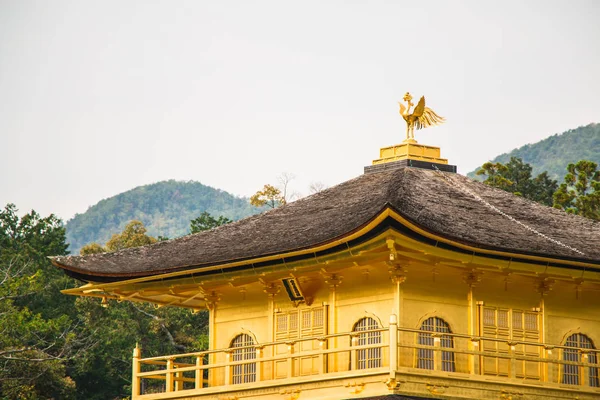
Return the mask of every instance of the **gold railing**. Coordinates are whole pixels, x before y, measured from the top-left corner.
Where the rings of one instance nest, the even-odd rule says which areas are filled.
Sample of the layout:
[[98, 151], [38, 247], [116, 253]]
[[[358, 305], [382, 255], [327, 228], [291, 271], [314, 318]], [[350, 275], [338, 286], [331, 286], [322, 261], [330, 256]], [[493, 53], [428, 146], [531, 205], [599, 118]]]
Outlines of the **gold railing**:
[[[331, 372], [354, 371], [360, 370], [359, 360], [362, 351], [366, 355], [370, 352], [379, 356], [378, 366], [385, 374], [389, 365], [387, 352], [389, 345], [385, 339], [388, 329], [375, 329], [358, 332], [351, 332], [277, 342], [263, 343], [257, 345], [140, 359], [141, 348], [134, 349], [132, 394], [134, 398], [143, 394], [192, 390], [218, 386], [236, 386], [234, 377], [236, 372], [241, 372], [240, 383], [254, 383], [298, 377], [306, 378], [311, 375], [323, 375]], [[360, 336], [378, 332], [382, 334], [380, 343], [361, 345], [356, 344]], [[237, 361], [232, 360], [236, 350], [243, 354], [245, 349], [252, 349], [255, 357]], [[300, 364], [307, 360], [312, 364], [308, 371], [301, 371]], [[316, 350], [300, 351], [308, 344], [318, 348]], [[284, 354], [278, 354], [277, 348], [284, 348]], [[343, 340], [347, 344], [332, 347], [334, 343], [339, 345]]]
[[[427, 370], [437, 371], [445, 376], [491, 375], [508, 380], [535, 381], [547, 386], [575, 388], [580, 387], [597, 390], [599, 364], [589, 362], [598, 360], [598, 350], [577, 348], [542, 343], [474, 336], [462, 334], [433, 332], [397, 326], [395, 316], [391, 316], [389, 328], [385, 328], [258, 344], [249, 346], [147, 358], [141, 358], [141, 348], [134, 349], [133, 365], [132, 398], [140, 398], [153, 393], [187, 392], [199, 394], [212, 388], [239, 390], [255, 387], [260, 384], [281, 384], [283, 378], [288, 383], [311, 380], [336, 373], [344, 377], [369, 373], [389, 374], [393, 379], [397, 371], [421, 373]], [[576, 351], [578, 361], [562, 360], [564, 349], [572, 353]], [[570, 376], [565, 380], [565, 371]], [[358, 345], [366, 340], [368, 344]], [[485, 368], [491, 365], [497, 368]]]

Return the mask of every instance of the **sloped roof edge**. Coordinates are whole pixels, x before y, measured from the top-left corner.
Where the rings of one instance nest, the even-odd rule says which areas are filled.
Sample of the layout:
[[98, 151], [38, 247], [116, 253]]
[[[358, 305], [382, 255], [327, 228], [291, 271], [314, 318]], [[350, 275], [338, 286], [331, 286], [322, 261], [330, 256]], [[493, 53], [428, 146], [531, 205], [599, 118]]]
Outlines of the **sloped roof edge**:
[[89, 274], [82, 270], [75, 270], [70, 267], [61, 264], [52, 259], [54, 265], [66, 270], [69, 275], [83, 281], [104, 282], [111, 282], [141, 278], [148, 278], [152, 280], [157, 278], [166, 279], [207, 275], [251, 268], [257, 268], [269, 266], [312, 258], [317, 258], [336, 252], [344, 251], [392, 230], [418, 242], [443, 249], [482, 257], [515, 262], [537, 264], [580, 270], [584, 270], [589, 267], [600, 270], [600, 261], [594, 262], [576, 257], [554, 258], [532, 252], [512, 253], [503, 248], [475, 246], [476, 244], [460, 241], [455, 238], [441, 237], [407, 219], [389, 203], [376, 216], [359, 228], [327, 242], [306, 248], [300, 248], [289, 252], [263, 255], [262, 256], [210, 264], [173, 267], [160, 271], [155, 271], [151, 274], [127, 275], [118, 276], [114, 275]]
[[[406, 167], [398, 169], [362, 175], [316, 194], [275, 209], [211, 230], [147, 246], [94, 255], [53, 257], [52, 262], [78, 279], [94, 281], [103, 280], [119, 280], [189, 271], [199, 269], [205, 271], [225, 265], [241, 265], [253, 262], [265, 262], [322, 250], [366, 233], [366, 227], [372, 229], [385, 218], [384, 213], [393, 213], [401, 220], [407, 235], [417, 231], [423, 237], [440, 242], [439, 246], [452, 246], [459, 251], [481, 252], [490, 257], [509, 255], [529, 259], [535, 258], [560, 264], [579, 263], [583, 265], [598, 265], [600, 261], [600, 223], [541, 205], [459, 175]], [[485, 201], [512, 217], [512, 220], [486, 206]], [[475, 193], [481, 200], [469, 196], [469, 192]], [[583, 254], [576, 254], [571, 248], [578, 248]], [[546, 237], [533, 232], [542, 232]]]

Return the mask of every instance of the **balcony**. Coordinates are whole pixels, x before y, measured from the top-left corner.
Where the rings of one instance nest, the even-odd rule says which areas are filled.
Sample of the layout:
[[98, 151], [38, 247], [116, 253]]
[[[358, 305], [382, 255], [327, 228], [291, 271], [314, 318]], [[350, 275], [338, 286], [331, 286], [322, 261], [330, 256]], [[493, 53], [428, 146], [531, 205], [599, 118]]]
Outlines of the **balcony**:
[[597, 350], [523, 341], [427, 331], [397, 326], [393, 315], [387, 328], [333, 334], [290, 341], [283, 341], [192, 353], [148, 358], [141, 358], [141, 348], [134, 349], [133, 366], [132, 399], [185, 399], [300, 398], [345, 398], [400, 394], [429, 397], [492, 398], [538, 398], [591, 399], [600, 396]]

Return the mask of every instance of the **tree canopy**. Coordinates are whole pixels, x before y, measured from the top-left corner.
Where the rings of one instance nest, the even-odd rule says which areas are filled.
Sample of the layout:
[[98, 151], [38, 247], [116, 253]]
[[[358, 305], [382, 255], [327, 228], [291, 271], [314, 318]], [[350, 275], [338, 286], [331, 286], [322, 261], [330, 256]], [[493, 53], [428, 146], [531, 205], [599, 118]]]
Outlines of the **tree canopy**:
[[147, 231], [144, 225], [141, 221], [134, 220], [129, 222], [121, 233], [117, 234], [113, 234], [111, 238], [104, 247], [97, 243], [91, 243], [84, 246], [80, 249], [80, 254], [83, 255], [106, 252], [113, 252], [128, 248], [143, 246], [157, 242], [157, 239], [146, 234]]
[[554, 207], [565, 210], [567, 212], [580, 215], [595, 220], [600, 220], [600, 171], [597, 169], [598, 165], [594, 162], [586, 160], [582, 160], [574, 164], [569, 164], [567, 168], [567, 173], [562, 184], [554, 194]]
[[147, 235], [147, 230], [142, 222], [137, 220], [133, 220], [128, 223], [123, 231], [119, 234], [114, 234], [106, 244], [106, 249], [111, 252], [118, 251], [127, 248], [138, 247], [154, 243], [158, 240], [153, 237]]
[[532, 176], [532, 169], [531, 165], [524, 163], [520, 158], [511, 157], [510, 161], [506, 164], [489, 162], [484, 164], [481, 169], [477, 170], [477, 175], [482, 175], [486, 177], [484, 183], [540, 203], [550, 206], [553, 204], [553, 195], [558, 186], [557, 182], [549, 178], [547, 172], [543, 172], [534, 178]]
[[250, 203], [254, 206], [259, 207], [267, 206], [271, 208], [275, 208], [281, 205], [286, 205], [286, 200], [279, 189], [269, 184], [265, 184], [262, 190], [257, 191], [250, 199]]
[[[207, 316], [205, 312], [193, 314], [184, 309], [172, 307], [155, 308], [149, 304], [140, 304], [129, 302], [109, 302], [107, 307], [102, 307], [100, 302], [93, 298], [79, 298], [77, 302], [78, 308], [88, 328], [98, 343], [97, 349], [87, 353], [85, 358], [78, 363], [78, 372], [86, 384], [78, 388], [77, 393], [87, 399], [100, 399], [128, 396], [131, 390], [129, 376], [123, 376], [122, 369], [131, 369], [131, 352], [137, 343], [141, 346], [145, 355], [158, 355], [207, 349]], [[129, 222], [121, 233], [114, 234], [105, 246], [93, 242], [81, 248], [82, 255], [104, 252], [112, 252], [155, 243], [157, 239], [147, 234], [147, 230], [142, 222], [134, 220]], [[201, 216], [209, 220], [215, 218], [204, 212]], [[216, 221], [222, 221], [227, 218], [221, 217]]]
[[560, 186], [544, 172], [532, 179], [531, 174], [532, 169], [530, 165], [522, 162], [522, 160], [512, 157], [508, 164], [487, 162], [476, 174], [486, 176], [484, 183], [527, 198], [531, 200], [591, 219], [600, 220], [600, 173], [597, 163], [587, 160], [581, 160], [577, 163], [568, 165], [564, 181]]
[[74, 298], [67, 298], [58, 291], [72, 286], [72, 281], [50, 264], [47, 255], [68, 255], [64, 228], [60, 220], [53, 215], [43, 218], [33, 210], [20, 218], [15, 204], [8, 204], [0, 213], [0, 399], [28, 399], [49, 398], [76, 399], [75, 382], [67, 373], [67, 364], [89, 344], [73, 311]]
[[[207, 316], [205, 312], [193, 313], [183, 309], [167, 307], [156, 309], [150, 305], [111, 301], [105, 309], [97, 298], [81, 298], [63, 295], [59, 291], [81, 285], [49, 262], [48, 256], [68, 254], [64, 228], [61, 221], [53, 215], [43, 218], [34, 211], [20, 218], [15, 204], [8, 204], [0, 213], [0, 400], [67, 399], [85, 399], [92, 400], [121, 399], [130, 396], [131, 376], [123, 371], [130, 371], [132, 350], [138, 342], [147, 356], [207, 349]], [[105, 247], [97, 243], [86, 246], [81, 252], [87, 254], [107, 251], [114, 251], [155, 242], [155, 238], [147, 235], [144, 225], [138, 221], [131, 221], [122, 232], [114, 235]]]
[[215, 218], [209, 213], [205, 211], [198, 217], [190, 221], [190, 233], [192, 234], [212, 229], [225, 224], [232, 222], [232, 220], [221, 215], [217, 218]]
[[[511, 157], [519, 158], [532, 166], [534, 175], [547, 171], [549, 178], [561, 182], [564, 178], [568, 164], [575, 163], [580, 160], [589, 160], [600, 163], [600, 123], [593, 123], [588, 125], [569, 130], [560, 134], [556, 134], [536, 143], [525, 145], [508, 153], [501, 154], [493, 159], [491, 163], [508, 163]], [[466, 174], [472, 178], [476, 178], [476, 170]]]

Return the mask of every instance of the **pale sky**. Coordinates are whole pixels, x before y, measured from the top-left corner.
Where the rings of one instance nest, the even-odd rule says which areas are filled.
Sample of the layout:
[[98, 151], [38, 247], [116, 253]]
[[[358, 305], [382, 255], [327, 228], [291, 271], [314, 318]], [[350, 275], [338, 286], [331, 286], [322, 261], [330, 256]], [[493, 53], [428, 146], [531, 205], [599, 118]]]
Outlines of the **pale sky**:
[[428, 106], [448, 120], [445, 125], [416, 132], [418, 142], [442, 147], [442, 154], [464, 174], [496, 155], [591, 122], [600, 122], [600, 1], [306, 1], [62, 1], [0, 0], [0, 208], [11, 201], [24, 213], [33, 208], [43, 215], [54, 213], [65, 220], [103, 199], [142, 185], [168, 179], [193, 180], [247, 197], [284, 171], [296, 175], [291, 188], [307, 195], [309, 183], [319, 181], [331, 186], [362, 174], [363, 167], [378, 157], [379, 148], [402, 142], [406, 127], [396, 108], [406, 90], [416, 98], [425, 94]]

